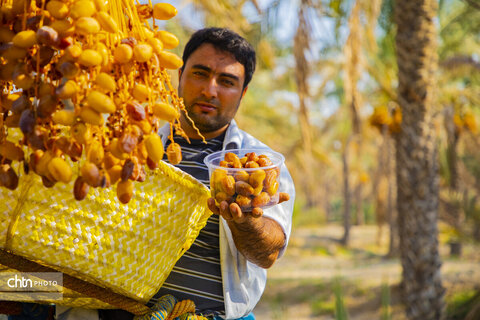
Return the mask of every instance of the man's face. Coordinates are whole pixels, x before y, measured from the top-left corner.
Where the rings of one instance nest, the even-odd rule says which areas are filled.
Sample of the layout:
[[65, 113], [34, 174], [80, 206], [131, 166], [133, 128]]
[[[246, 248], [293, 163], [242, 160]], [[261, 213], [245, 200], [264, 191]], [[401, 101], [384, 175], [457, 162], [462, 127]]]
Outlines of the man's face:
[[[212, 45], [207, 43], [202, 45], [189, 56], [184, 69], [180, 74], [178, 94], [183, 98], [188, 115], [206, 138], [213, 137], [223, 132], [235, 115], [238, 109], [241, 99], [246, 91], [243, 87], [245, 76], [244, 66], [235, 59], [233, 55], [227, 52], [218, 50]], [[182, 127], [188, 131], [189, 122], [182, 115]]]

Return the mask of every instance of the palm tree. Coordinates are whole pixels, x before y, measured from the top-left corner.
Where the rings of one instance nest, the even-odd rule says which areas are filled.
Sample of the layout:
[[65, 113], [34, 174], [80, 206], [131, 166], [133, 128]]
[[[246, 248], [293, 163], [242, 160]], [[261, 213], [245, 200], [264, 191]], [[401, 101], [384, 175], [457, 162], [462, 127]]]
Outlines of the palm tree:
[[[441, 217], [453, 228], [455, 235], [450, 241], [451, 254], [461, 255], [462, 238], [467, 235], [465, 224], [471, 216], [468, 206], [463, 205], [469, 201], [464, 197], [471, 191], [478, 194], [478, 187], [470, 184], [463, 174], [461, 169], [470, 150], [476, 150], [476, 148], [469, 148], [465, 145], [471, 142], [477, 142], [475, 121], [476, 106], [480, 100], [480, 94], [478, 94], [479, 77], [477, 76], [480, 65], [474, 57], [480, 48], [477, 40], [480, 29], [480, 7], [473, 2], [465, 1], [461, 2], [447, 1], [440, 6], [439, 15], [439, 20], [441, 28], [439, 33], [442, 45], [439, 49], [439, 78], [438, 85], [441, 89], [438, 99], [438, 105], [443, 108], [442, 112], [444, 120], [446, 137], [444, 164], [444, 177], [449, 189], [441, 193], [441, 204], [445, 206], [445, 210], [441, 210]], [[478, 174], [474, 172], [468, 172], [473, 176], [478, 178]], [[468, 160], [465, 166], [470, 169]], [[472, 225], [477, 225], [474, 220]]]
[[441, 262], [438, 250], [438, 231], [437, 224], [439, 196], [439, 181], [434, 129], [432, 125], [432, 109], [434, 101], [434, 73], [437, 67], [437, 59], [435, 39], [436, 35], [434, 21], [437, 11], [437, 2], [433, 0], [396, 0], [395, 19], [397, 25], [396, 48], [398, 71], [398, 100], [402, 111], [403, 119], [400, 132], [396, 138], [397, 178], [397, 199], [401, 257], [403, 272], [402, 286], [405, 300], [407, 318], [417, 320], [442, 319], [444, 315], [444, 289], [442, 285], [440, 270]]

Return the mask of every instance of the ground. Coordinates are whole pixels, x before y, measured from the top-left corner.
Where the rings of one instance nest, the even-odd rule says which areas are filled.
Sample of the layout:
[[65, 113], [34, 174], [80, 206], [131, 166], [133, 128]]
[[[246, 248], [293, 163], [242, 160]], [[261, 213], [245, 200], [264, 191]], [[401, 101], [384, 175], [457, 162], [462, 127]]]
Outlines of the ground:
[[[268, 272], [267, 288], [262, 299], [254, 310], [257, 320], [270, 320], [293, 319], [299, 320], [314, 319], [335, 319], [335, 299], [342, 299], [350, 320], [367, 320], [382, 319], [382, 312], [390, 311], [392, 320], [405, 319], [399, 297], [399, 284], [401, 277], [401, 266], [398, 258], [385, 258], [388, 248], [388, 236], [384, 229], [384, 236], [380, 245], [376, 244], [377, 226], [354, 226], [351, 230], [351, 240], [348, 248], [341, 246], [338, 241], [343, 235], [343, 227], [335, 225], [327, 226], [294, 228], [287, 252]], [[440, 235], [440, 254], [443, 262], [441, 271], [443, 284], [446, 290], [446, 300], [450, 302], [458, 297], [460, 293], [468, 295], [480, 289], [480, 244], [467, 243], [463, 245], [462, 257], [451, 257], [447, 241]]]
[[[354, 226], [351, 230], [351, 240], [348, 248], [341, 246], [338, 240], [343, 236], [343, 227], [335, 225], [313, 227], [294, 227], [287, 252], [268, 272], [268, 281], [264, 295], [254, 311], [257, 320], [282, 320], [287, 319], [304, 320], [317, 319], [322, 320], [335, 319], [335, 300], [342, 300], [350, 320], [406, 320], [400, 302], [398, 285], [401, 278], [401, 266], [398, 258], [385, 259], [388, 248], [388, 235], [384, 229], [383, 240], [380, 245], [376, 244], [377, 226]], [[441, 271], [443, 283], [446, 290], [446, 300], [450, 302], [456, 299], [470, 295], [480, 288], [480, 244], [464, 243], [462, 257], [451, 257], [445, 234], [440, 234], [440, 253], [443, 263]], [[391, 318], [381, 316], [386, 311], [390, 312]], [[7, 319], [4, 315], [0, 315], [0, 320]]]

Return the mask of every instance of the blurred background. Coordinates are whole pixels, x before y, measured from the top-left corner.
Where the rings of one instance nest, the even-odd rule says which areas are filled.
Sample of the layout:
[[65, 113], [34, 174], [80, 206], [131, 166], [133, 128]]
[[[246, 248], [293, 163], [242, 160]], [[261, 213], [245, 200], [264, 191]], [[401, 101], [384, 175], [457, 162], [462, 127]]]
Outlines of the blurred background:
[[[395, 10], [408, 1], [377, 0], [182, 0], [169, 2], [178, 8], [180, 15], [160, 26], [178, 36], [181, 44], [175, 51], [181, 55], [183, 46], [194, 31], [205, 26], [227, 27], [246, 37], [257, 50], [257, 70], [236, 119], [240, 127], [285, 155], [288, 167], [295, 181], [297, 193], [292, 239], [285, 255], [270, 269], [266, 293], [255, 311], [258, 319], [413, 319], [411, 308], [401, 298], [409, 265], [400, 263], [412, 247], [402, 248], [398, 228], [404, 214], [397, 209], [397, 177], [405, 163], [396, 163], [396, 150], [403, 142], [401, 100], [398, 96], [399, 66], [409, 67], [410, 55], [396, 57], [396, 34], [402, 18], [400, 14], [395, 18]], [[432, 195], [436, 215], [433, 223], [433, 242], [424, 247], [440, 257], [433, 269], [440, 268], [442, 289], [437, 294], [446, 319], [480, 319], [480, 134], [478, 128], [480, 98], [480, 2], [476, 0], [441, 0], [433, 2], [437, 7], [431, 22], [435, 31], [431, 48], [438, 60], [435, 68], [428, 70], [432, 97], [428, 112], [433, 134], [430, 142], [433, 153], [436, 190]], [[413, 245], [422, 248], [422, 241]], [[414, 77], [403, 82], [419, 80]]]

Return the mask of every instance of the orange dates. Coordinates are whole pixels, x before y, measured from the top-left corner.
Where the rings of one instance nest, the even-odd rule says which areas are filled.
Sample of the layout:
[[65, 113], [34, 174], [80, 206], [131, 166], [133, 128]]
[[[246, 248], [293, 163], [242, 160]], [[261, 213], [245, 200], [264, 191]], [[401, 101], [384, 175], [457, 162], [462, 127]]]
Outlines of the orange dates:
[[133, 190], [134, 188], [133, 183], [130, 179], [125, 181], [119, 181], [117, 184], [117, 196], [120, 201], [121, 202], [125, 204], [129, 202], [131, 199], [133, 195]]
[[133, 101], [127, 103], [126, 108], [128, 114], [133, 120], [138, 121], [145, 119], [146, 113], [145, 114], [145, 109], [142, 105], [137, 102]]
[[18, 185], [18, 177], [16, 173], [13, 168], [9, 165], [5, 164], [0, 166], [0, 185], [12, 190], [16, 189]]
[[180, 145], [174, 142], [172, 142], [167, 148], [167, 155], [169, 162], [173, 165], [179, 164], [180, 163], [182, 159], [182, 155]]
[[63, 159], [59, 157], [55, 157], [49, 162], [48, 166], [48, 170], [51, 175], [56, 181], [60, 181], [66, 183], [67, 183], [71, 180], [73, 173], [70, 167], [67, 162]]
[[254, 189], [251, 185], [246, 182], [242, 181], [238, 181], [235, 183], [236, 193], [245, 197], [249, 197], [254, 193]]
[[87, 195], [90, 187], [86, 182], [81, 176], [78, 176], [76, 180], [75, 180], [73, 192], [76, 200], [83, 200]]
[[98, 168], [94, 163], [90, 162], [85, 162], [80, 171], [81, 171], [81, 175], [83, 178], [90, 186], [95, 187], [99, 186], [100, 182], [100, 173]]
[[[170, 19], [178, 13], [174, 6], [164, 3], [135, 5], [133, 1], [107, 0], [10, 0], [2, 6], [0, 14], [0, 48], [1, 54], [0, 73], [3, 89], [0, 98], [0, 187], [14, 189], [18, 184], [17, 168], [24, 167], [24, 173], [34, 173], [41, 177], [44, 186], [50, 188], [56, 184], [73, 182], [73, 197], [78, 200], [84, 199], [90, 188], [117, 186], [117, 196], [122, 203], [127, 203], [133, 195], [133, 181], [140, 182], [147, 180], [146, 166], [153, 168], [159, 167], [166, 151], [170, 164], [178, 164], [182, 158], [180, 146], [173, 142], [173, 131], [170, 137], [172, 144], [165, 150], [161, 139], [157, 133], [165, 120], [181, 133], [179, 118], [185, 104], [173, 88], [169, 74], [163, 68], [177, 69], [184, 63], [179, 56], [166, 50], [176, 48], [180, 42], [174, 34], [158, 29], [150, 19]], [[231, 176], [223, 181], [226, 196], [232, 203], [231, 194], [235, 194], [235, 178]], [[116, 8], [129, 14], [118, 14], [111, 8]], [[232, 165], [238, 167], [238, 159]]]
[[278, 202], [279, 174], [279, 169], [267, 155], [250, 152], [241, 157], [234, 152], [228, 152], [224, 154], [223, 159], [218, 159], [218, 166], [212, 173], [210, 179], [210, 183], [212, 194], [216, 201], [217, 205], [224, 201], [237, 203], [244, 211], [251, 211], [270, 206]]
[[265, 192], [261, 192], [260, 194], [252, 199], [252, 206], [255, 207], [260, 207], [264, 206], [268, 204], [270, 200], [270, 196]]

